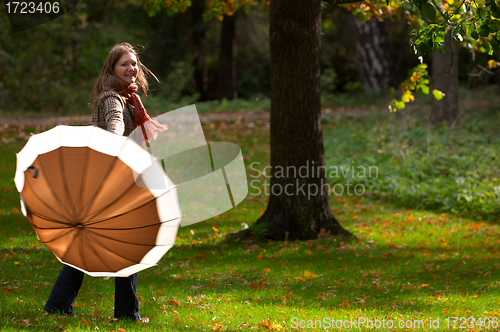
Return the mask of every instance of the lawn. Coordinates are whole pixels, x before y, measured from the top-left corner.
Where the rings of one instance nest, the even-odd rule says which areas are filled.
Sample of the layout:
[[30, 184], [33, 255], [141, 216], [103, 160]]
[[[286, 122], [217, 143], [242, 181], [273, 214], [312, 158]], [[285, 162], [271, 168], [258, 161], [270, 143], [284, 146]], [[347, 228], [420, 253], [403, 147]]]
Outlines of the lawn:
[[[378, 177], [328, 177], [332, 185], [351, 180], [366, 187], [365, 195], [330, 195], [333, 212], [342, 225], [358, 237], [360, 241], [346, 242], [327, 233], [320, 234], [316, 240], [300, 242], [228, 241], [225, 235], [251, 225], [266, 208], [267, 197], [253, 190], [239, 206], [215, 218], [179, 230], [177, 242], [157, 266], [139, 273], [138, 294], [142, 316], [151, 318], [148, 324], [113, 320], [113, 280], [86, 277], [75, 305], [76, 317], [46, 315], [42, 309], [61, 266], [52, 253], [38, 242], [29, 224], [19, 211], [18, 196], [12, 180], [15, 168], [15, 153], [22, 148], [30, 132], [40, 131], [44, 128], [0, 128], [0, 138], [4, 142], [0, 147], [0, 239], [1, 269], [0, 331], [274, 331], [373, 331], [398, 331], [495, 330], [500, 324], [500, 305], [498, 301], [500, 227], [496, 221], [498, 166], [487, 158], [498, 154], [498, 138], [492, 134], [499, 117], [491, 109], [469, 116], [453, 128], [428, 129], [419, 115], [408, 113], [399, 115], [376, 113], [361, 118], [331, 117], [324, 120], [325, 148], [328, 166], [378, 166]], [[250, 121], [216, 122], [203, 125], [208, 141], [226, 141], [238, 144], [242, 149], [250, 180], [266, 181], [265, 177], [258, 177], [250, 167], [262, 169], [269, 161], [269, 123], [263, 120]], [[470, 199], [455, 205], [444, 204], [452, 201], [457, 177], [464, 177], [464, 186], [476, 178]], [[468, 158], [479, 158], [480, 162], [472, 163]], [[412, 178], [416, 170], [424, 174]]]

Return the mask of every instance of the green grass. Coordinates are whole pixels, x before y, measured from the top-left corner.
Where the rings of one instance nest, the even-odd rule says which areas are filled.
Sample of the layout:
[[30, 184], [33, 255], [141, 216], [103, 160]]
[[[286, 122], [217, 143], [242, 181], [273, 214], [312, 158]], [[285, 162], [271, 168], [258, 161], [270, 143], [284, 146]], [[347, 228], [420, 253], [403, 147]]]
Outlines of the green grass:
[[[304, 321], [366, 319], [393, 321], [396, 331], [411, 330], [397, 327], [398, 322], [423, 320], [425, 327], [413, 330], [426, 331], [459, 330], [460, 321], [455, 329], [447, 329], [446, 319], [453, 317], [498, 319], [500, 315], [499, 290], [500, 264], [497, 259], [500, 240], [500, 226], [494, 221], [470, 219], [418, 205], [418, 197], [399, 200], [388, 191], [370, 189], [371, 196], [330, 196], [334, 214], [344, 227], [358, 236], [360, 242], [346, 243], [328, 234], [323, 234], [315, 240], [300, 242], [227, 241], [225, 235], [254, 222], [266, 207], [267, 197], [250, 195], [238, 207], [210, 220], [179, 230], [177, 243], [155, 267], [139, 273], [138, 294], [142, 316], [151, 318], [148, 325], [113, 320], [113, 280], [86, 277], [74, 307], [78, 317], [46, 315], [42, 309], [61, 267], [51, 252], [38, 242], [29, 224], [19, 211], [18, 195], [14, 186], [15, 154], [24, 144], [26, 137], [22, 128], [0, 128], [5, 143], [0, 146], [0, 292], [0, 331], [7, 331], [246, 331], [293, 331], [294, 317]], [[325, 120], [325, 148], [330, 165], [341, 165], [338, 161], [343, 156], [345, 161], [361, 164], [372, 158], [381, 161], [379, 180], [391, 173], [403, 184], [405, 172], [397, 172], [402, 162], [393, 151], [413, 138], [416, 143], [403, 150], [407, 160], [416, 158], [423, 145], [411, 133], [419, 117], [405, 114], [389, 117], [374, 114], [366, 119], [332, 118]], [[265, 167], [269, 159], [269, 123], [260, 120], [255, 122], [211, 123], [204, 126], [208, 141], [230, 141], [241, 146], [247, 167], [254, 161]], [[461, 137], [457, 130], [442, 129], [433, 134], [439, 147]], [[451, 146], [472, 153], [480, 146], [478, 134]], [[486, 112], [477, 120], [485, 126], [480, 132], [486, 133], [495, 116]], [[439, 318], [440, 328], [429, 328], [430, 318], [435, 322]], [[296, 331], [326, 331], [318, 328], [300, 328]], [[438, 153], [431, 150], [429, 160], [436, 160]], [[414, 201], [417, 209], [404, 207]], [[383, 164], [380, 159], [387, 155], [392, 156]], [[474, 131], [458, 125], [469, 135]], [[328, 332], [349, 329], [329, 328]], [[374, 331], [364, 326], [358, 331]], [[382, 154], [376, 151], [377, 141]], [[476, 330], [486, 330], [476, 325]]]
[[[432, 128], [427, 125], [427, 114], [421, 108], [394, 114], [374, 112], [367, 117], [357, 119], [339, 118], [330, 118], [324, 128], [327, 164], [332, 170], [330, 180], [332, 184], [338, 183], [345, 185], [349, 179], [351, 184], [358, 184], [366, 189], [367, 194], [377, 197], [382, 197], [407, 207], [428, 209], [462, 215], [479, 220], [485, 219], [496, 220], [500, 217], [500, 167], [497, 159], [500, 154], [500, 140], [496, 132], [500, 122], [500, 116], [496, 108], [474, 108], [461, 115], [460, 119], [452, 128], [446, 125]], [[346, 174], [332, 172], [343, 169]]]

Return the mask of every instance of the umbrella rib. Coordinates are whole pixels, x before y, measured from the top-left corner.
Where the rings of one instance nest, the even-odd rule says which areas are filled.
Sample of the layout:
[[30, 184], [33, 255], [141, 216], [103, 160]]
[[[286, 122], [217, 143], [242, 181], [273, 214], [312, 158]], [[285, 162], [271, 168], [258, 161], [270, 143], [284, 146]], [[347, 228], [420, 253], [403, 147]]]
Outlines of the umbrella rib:
[[81, 181], [79, 195], [77, 201], [78, 202], [80, 202], [78, 210], [79, 215], [83, 215], [84, 214], [80, 214], [81, 210], [85, 207], [81, 204], [83, 195], [84, 195], [85, 190], [87, 181], [86, 181], [88, 176], [88, 172], [89, 156], [90, 148], [86, 148], [85, 163], [84, 168], [85, 172], [83, 174]]
[[[47, 185], [51, 191], [53, 196], [56, 200], [60, 207], [64, 210], [66, 214], [65, 219], [71, 219], [69, 216], [71, 215], [67, 209], [66, 205], [62, 203], [58, 196], [57, 196], [55, 191], [50, 182], [45, 176], [45, 181]], [[43, 164], [42, 158], [39, 158], [40, 165], [42, 169], [44, 169]]]
[[[68, 217], [63, 215], [56, 211], [45, 201], [38, 195], [32, 186], [29, 182], [30, 181], [25, 181], [25, 184], [29, 187], [30, 187], [33, 194], [38, 200], [50, 210], [63, 219], [69, 219]], [[61, 203], [58, 198], [53, 189], [50, 185], [48, 181], [45, 180], [45, 181], [47, 185], [50, 189], [53, 195], [59, 204], [60, 205], [62, 204]], [[28, 206], [28, 202], [27, 204], [25, 200], [25, 204]], [[28, 207], [28, 210], [30, 211], [32, 210]], [[32, 212], [32, 214], [36, 214]]]
[[[103, 258], [98, 252], [92, 243], [92, 241], [88, 240], [88, 245], [92, 251], [100, 260], [110, 271], [113, 271], [113, 269]], [[102, 245], [102, 243], [96, 239], [93, 240], [100, 244], [101, 247]], [[86, 236], [87, 238], [89, 237], [87, 236]]]
[[[31, 214], [41, 219], [42, 219], [53, 222], [54, 223], [70, 226], [70, 227], [74, 226], [74, 223], [57, 220], [47, 217], [38, 213], [32, 212], [31, 213]], [[34, 227], [41, 229], [54, 229], [52, 228], [42, 228], [35, 226]], [[58, 228], [53, 228], [56, 229]]]
[[[120, 149], [119, 151], [113, 160], [110, 166], [107, 171], [106, 175], [104, 176], [103, 181], [107, 179], [109, 176], [118, 158], [117, 156], [121, 153], [125, 146], [125, 142], [126, 142], [125, 140]], [[85, 216], [91, 208], [95, 203], [95, 200], [101, 191], [103, 187], [104, 186], [100, 186], [98, 190], [95, 192], [94, 196], [90, 199], [90, 203], [85, 211], [82, 215]]]
[[[82, 263], [82, 267], [87, 271], [89, 270], [86, 263], [85, 258], [83, 244], [83, 238], [79, 243], [78, 251], [79, 253], [80, 259]], [[77, 232], [73, 240], [74, 242], [78, 237], [82, 237], [82, 234], [79, 234], [82, 232]]]
[[69, 207], [72, 213], [71, 215], [73, 219], [77, 216], [76, 214], [76, 210], [75, 205], [70, 194], [67, 178], [67, 175], [65, 171], [64, 159], [63, 158], [62, 148], [58, 149], [59, 158], [59, 162], [61, 170], [61, 177], [63, 181], [63, 186], [66, 193], [67, 199], [69, 203], [70, 207]]
[[[137, 262], [131, 259], [124, 256], [116, 251], [112, 249], [111, 249], [102, 242], [96, 239], [94, 239], [94, 241], [104, 248], [118, 256], [124, 259], [133, 263], [137, 263]], [[122, 243], [136, 245], [140, 245], [142, 244], [138, 244], [121, 241], [115, 240], [115, 241]], [[95, 233], [95, 235], [101, 236], [108, 239], [113, 240], [114, 240], [114, 239], [103, 236], [99, 234]], [[145, 246], [155, 246], [153, 245], [142, 245]]]
[[68, 230], [68, 231], [48, 241], [40, 241], [45, 244], [50, 243], [63, 237], [67, 236], [71, 231], [71, 229]]
[[[122, 196], [133, 188], [135, 183], [133, 183], [122, 193], [124, 194], [118, 197], [107, 205], [103, 207], [99, 210], [94, 213], [93, 215], [86, 218], [87, 220], [91, 220], [92, 218], [108, 208], [114, 204], [122, 198]], [[148, 202], [143, 205], [139, 206], [141, 207], [150, 202], [152, 201], [150, 199]], [[94, 223], [90, 223], [91, 226]]]
[[[90, 220], [95, 216], [101, 213], [121, 199], [123, 195], [135, 187], [135, 182], [134, 182], [126, 189], [120, 197], [118, 197], [107, 205], [103, 207], [98, 211], [96, 211], [93, 215], [86, 218], [86, 220]], [[143, 204], [139, 206], [132, 210], [126, 212], [119, 215], [112, 216], [108, 218], [101, 220], [93, 222], [88, 223], [84, 223], [87, 225], [91, 225], [105, 221], [125, 214], [138, 209], [148, 204], [152, 201], [156, 199], [158, 197], [153, 197], [152, 199], [148, 200]], [[161, 195], [163, 195], [167, 194], [172, 189], [168, 189], [170, 190]]]
[[75, 228], [70, 226], [66, 227], [42, 227], [34, 226], [34, 225], [31, 227], [41, 230], [57, 230], [70, 229]]
[[61, 255], [61, 260], [65, 261], [66, 259], [64, 258], [68, 252], [71, 246], [72, 245], [73, 245], [75, 241], [79, 234], [79, 232], [75, 232], [75, 233], [71, 241], [68, 241], [70, 244], [67, 248], [63, 255]]
[[[154, 200], [158, 197], [152, 197], [154, 198], [148, 200], [143, 204], [133, 209], [118, 215], [115, 215], [105, 219], [92, 222], [88, 223], [84, 223], [87, 225], [92, 225], [98, 223], [117, 217], [121, 216], [143, 207], [148, 204]], [[117, 197], [114, 201], [110, 203], [96, 212], [91, 216], [86, 218], [87, 220], [91, 220], [92, 218], [108, 208], [112, 205], [116, 203], [122, 197]], [[123, 194], [127, 193], [129, 191], [133, 188], [134, 188], [135, 183], [134, 181], [127, 189]], [[164, 195], [171, 191], [170, 190], [168, 191], [161, 195]], [[177, 218], [172, 219], [173, 220]]]
[[[73, 242], [79, 237], [83, 238], [79, 241], [79, 246], [78, 250], [81, 262], [82, 262], [82, 267], [85, 271], [92, 272], [89, 268], [85, 259], [85, 253], [83, 245], [84, 242], [86, 242], [86, 245], [93, 251], [95, 255], [101, 258], [97, 252], [96, 251], [91, 242], [88, 238], [83, 232], [78, 232], [73, 239]], [[112, 270], [110, 266], [105, 262], [101, 260], [102, 263], [110, 270]], [[66, 251], [65, 255], [68, 252]]]
[[[97, 232], [93, 232], [95, 235], [106, 239], [114, 241], [120, 243], [136, 245], [145, 246], [152, 246], [152, 244], [144, 244], [132, 242], [121, 240], [116, 239], [102, 234], [100, 234]], [[156, 226], [154, 225], [150, 225], [152, 226], [147, 226], [149, 227]], [[113, 229], [108, 229], [111, 230], [115, 230]]]
[[[110, 228], [92, 227], [88, 227], [88, 225], [85, 225], [85, 228], [95, 230], [128, 230], [145, 228], [150, 227], [157, 225], [158, 225], [158, 222], [155, 222], [155, 223], [147, 225], [133, 227], [121, 228]], [[175, 218], [161, 222], [159, 223], [161, 224], [169, 222], [180, 218], [181, 217], [177, 217]], [[108, 220], [112, 219], [111, 217], [110, 219], [106, 219]]]

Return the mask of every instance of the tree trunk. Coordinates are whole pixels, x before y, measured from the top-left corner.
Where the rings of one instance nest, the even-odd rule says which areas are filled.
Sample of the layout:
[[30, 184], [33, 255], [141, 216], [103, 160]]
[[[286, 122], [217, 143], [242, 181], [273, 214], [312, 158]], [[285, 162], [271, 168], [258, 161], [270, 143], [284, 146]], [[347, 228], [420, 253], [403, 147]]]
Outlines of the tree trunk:
[[378, 94], [384, 93], [391, 87], [395, 87], [398, 85], [396, 72], [391, 50], [385, 29], [384, 22], [380, 22], [376, 18], [372, 18], [362, 24], [359, 21], [355, 16], [352, 16], [352, 20], [356, 33], [356, 46], [358, 61], [365, 87], [372, 90]]
[[451, 30], [448, 30], [445, 39], [446, 50], [442, 53], [432, 52], [432, 88], [442, 91], [446, 96], [440, 101], [433, 99], [432, 110], [430, 117], [430, 123], [434, 125], [442, 124], [444, 120], [450, 125], [458, 118], [458, 47], [453, 41], [451, 34]]
[[204, 5], [204, 1], [194, 0], [190, 9], [191, 13], [192, 29], [191, 36], [192, 44], [192, 48], [194, 56], [193, 61], [194, 72], [193, 74], [197, 90], [200, 94], [199, 102], [207, 100], [206, 93], [208, 89], [205, 78], [205, 56], [203, 48], [203, 42], [205, 38], [206, 24], [203, 20]]
[[271, 159], [272, 173], [269, 202], [265, 212], [257, 222], [257, 226], [266, 225], [267, 237], [274, 240], [297, 239], [301, 240], [316, 238], [322, 228], [335, 234], [350, 235], [333, 216], [329, 203], [321, 122], [320, 83], [320, 47], [321, 13], [320, 8], [321, 0], [273, 0], [270, 4], [270, 49], [271, 71], [271, 115], [270, 120], [271, 142]]
[[220, 49], [218, 71], [217, 91], [218, 99], [225, 98], [229, 100], [236, 98], [235, 93], [235, 66], [234, 51], [235, 45], [234, 41], [235, 31], [235, 24], [237, 12], [231, 16], [225, 15], [222, 24], [221, 40]]

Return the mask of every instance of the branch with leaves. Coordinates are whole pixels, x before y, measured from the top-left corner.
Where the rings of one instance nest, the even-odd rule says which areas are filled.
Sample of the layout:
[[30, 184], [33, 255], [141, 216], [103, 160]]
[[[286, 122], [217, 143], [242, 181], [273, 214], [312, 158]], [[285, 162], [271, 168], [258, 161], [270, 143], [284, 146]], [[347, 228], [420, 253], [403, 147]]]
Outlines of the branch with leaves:
[[[393, 97], [388, 107], [391, 112], [394, 112], [398, 109], [405, 109], [405, 104], [410, 102], [415, 99], [413, 92], [414, 91], [421, 94], [429, 94], [430, 90], [429, 86], [429, 82], [427, 68], [427, 64], [423, 63], [415, 67], [411, 72], [409, 76], [406, 80], [401, 83], [401, 90], [403, 94], [401, 100], [394, 99], [394, 88], [392, 88], [390, 92]], [[435, 99], [440, 100], [446, 95], [438, 90], [434, 89], [432, 92]]]
[[[500, 44], [500, 6], [493, 0], [463, 0], [459, 1], [451, 0], [391, 0], [387, 1], [375, 0], [368, 0], [360, 3], [344, 5], [362, 22], [373, 17], [380, 19], [395, 19], [406, 18], [414, 27], [410, 37], [410, 48], [416, 56], [420, 57], [432, 50], [441, 53], [445, 51], [445, 36], [449, 29], [455, 41], [474, 52], [493, 54], [494, 46]], [[404, 108], [405, 103], [415, 100], [412, 91], [429, 94], [429, 82], [426, 67], [421, 64], [413, 69], [407, 78], [400, 86], [403, 93], [401, 100], [393, 99], [389, 107], [391, 111]], [[443, 99], [444, 94], [434, 89], [433, 93], [437, 100]]]
[[[206, 0], [206, 9], [203, 15], [204, 21], [210, 21], [213, 17], [223, 21], [224, 15], [231, 16], [241, 7], [247, 14], [250, 9], [250, 4], [259, 2], [264, 6], [268, 6], [270, 1], [271, 0]], [[154, 16], [160, 11], [164, 9], [166, 10], [168, 15], [173, 15], [180, 12], [185, 12], [186, 9], [192, 5], [192, 0], [143, 0], [145, 9], [150, 16]]]

